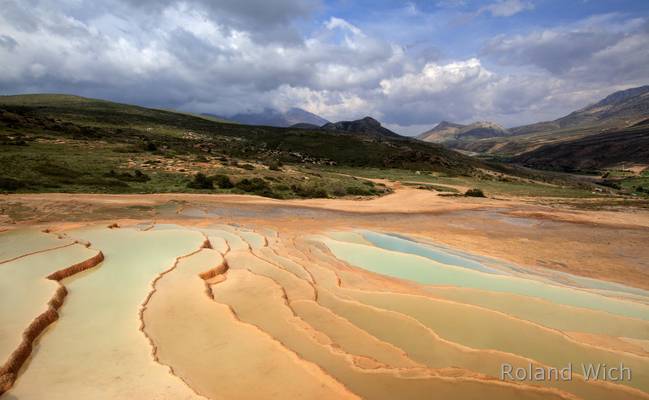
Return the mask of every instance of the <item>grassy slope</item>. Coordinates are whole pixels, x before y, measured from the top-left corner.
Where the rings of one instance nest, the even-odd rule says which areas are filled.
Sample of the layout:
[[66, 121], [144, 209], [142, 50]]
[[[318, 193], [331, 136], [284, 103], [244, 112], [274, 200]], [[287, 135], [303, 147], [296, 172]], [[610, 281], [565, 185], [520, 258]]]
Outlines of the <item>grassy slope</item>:
[[554, 184], [535, 181], [534, 179], [517, 177], [497, 173], [492, 175], [466, 176], [450, 176], [438, 173], [417, 173], [413, 171], [394, 169], [362, 168], [351, 168], [338, 167], [327, 169], [372, 179], [385, 179], [402, 182], [406, 184], [417, 183], [417, 186], [426, 186], [430, 189], [442, 192], [456, 192], [453, 187], [470, 188], [468, 187], [479, 188], [489, 195], [519, 196], [530, 197], [559, 197], [572, 198], [601, 197], [601, 195], [593, 193], [591, 189], [568, 184], [558, 181]]
[[597, 170], [625, 163], [649, 164], [649, 126], [642, 125], [617, 131], [588, 136], [578, 139], [547, 145], [513, 158], [514, 162], [541, 168], [572, 171], [579, 170]]
[[[294, 161], [289, 153], [302, 153], [315, 158], [332, 160], [340, 164], [383, 166], [428, 169], [459, 173], [469, 172], [472, 166], [478, 165], [476, 161], [447, 150], [440, 146], [407, 139], [377, 139], [351, 134], [283, 128], [278, 128], [221, 123], [190, 115], [64, 95], [0, 96], [0, 108], [13, 112], [21, 112], [33, 117], [47, 117], [70, 122], [82, 126], [127, 131], [129, 135], [123, 135], [124, 132], [104, 132], [102, 139], [109, 135], [118, 140], [127, 140], [135, 134], [154, 140], [159, 139], [167, 142], [173, 138], [182, 138], [188, 131], [201, 136], [205, 142], [214, 142], [221, 145], [216, 151], [242, 157], [246, 152], [258, 158], [272, 152], [288, 161]], [[172, 146], [179, 147], [184, 143], [170, 142]]]
[[[385, 171], [401, 180], [432, 175], [468, 186], [484, 187], [493, 192], [527, 193], [517, 187], [520, 182], [486, 176], [478, 171], [488, 169], [513, 172], [497, 165], [489, 165], [435, 145], [408, 139], [383, 139], [354, 134], [228, 124], [189, 114], [152, 109], [66, 95], [0, 96], [0, 131], [0, 182], [6, 190], [25, 192], [35, 191], [137, 193], [198, 191], [203, 192], [248, 192], [281, 198], [304, 197], [338, 197], [348, 195], [373, 195], [385, 193], [387, 189], [352, 176], [370, 176], [366, 171]], [[237, 188], [195, 189], [187, 186], [197, 172], [207, 175], [227, 175]], [[530, 192], [541, 195], [547, 191], [548, 186], [525, 183]], [[238, 185], [242, 179], [262, 178], [253, 185], [246, 184]], [[133, 174], [136, 169], [140, 171], [149, 179], [140, 179]], [[423, 173], [416, 176], [413, 170], [419, 170]], [[580, 195], [591, 191], [581, 190]], [[350, 174], [340, 175], [343, 170]]]
[[512, 156], [533, 150], [547, 144], [549, 144], [578, 139], [586, 136], [600, 133], [607, 128], [600, 126], [587, 126], [585, 127], [578, 127], [562, 128], [545, 131], [512, 136], [488, 138], [471, 141], [457, 141], [447, 144], [451, 148], [458, 149], [476, 153], [491, 154], [502, 156]]
[[[0, 179], [5, 190], [29, 191], [100, 192], [173, 192], [202, 190], [187, 187], [196, 172], [211, 176], [217, 174], [227, 175], [235, 185], [243, 179], [262, 178], [262, 183], [218, 190], [222, 192], [249, 192], [283, 198], [382, 194], [386, 189], [371, 183], [333, 173], [311, 171], [305, 167], [326, 164], [412, 167], [458, 174], [470, 172], [476, 161], [439, 147], [408, 140], [383, 140], [355, 135], [328, 132], [251, 126], [223, 123], [190, 114], [151, 109], [65, 95], [0, 96]], [[133, 174], [136, 168], [149, 178], [139, 179]], [[289, 164], [278, 169], [281, 163]]]

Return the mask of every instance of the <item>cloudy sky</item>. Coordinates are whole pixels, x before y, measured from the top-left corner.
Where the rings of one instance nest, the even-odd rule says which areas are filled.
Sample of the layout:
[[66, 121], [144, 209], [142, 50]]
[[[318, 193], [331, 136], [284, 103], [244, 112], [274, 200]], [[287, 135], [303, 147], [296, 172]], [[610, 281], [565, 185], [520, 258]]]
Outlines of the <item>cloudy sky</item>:
[[331, 120], [354, 119], [370, 114], [401, 134], [416, 134], [443, 120], [463, 122], [490, 120], [509, 126], [556, 118], [601, 98], [615, 90], [649, 84], [649, 0], [455, 0], [401, 1], [383, 0], [45, 0], [0, 0], [0, 94], [55, 92], [75, 94], [149, 106], [228, 115], [271, 107], [282, 109], [298, 106]]

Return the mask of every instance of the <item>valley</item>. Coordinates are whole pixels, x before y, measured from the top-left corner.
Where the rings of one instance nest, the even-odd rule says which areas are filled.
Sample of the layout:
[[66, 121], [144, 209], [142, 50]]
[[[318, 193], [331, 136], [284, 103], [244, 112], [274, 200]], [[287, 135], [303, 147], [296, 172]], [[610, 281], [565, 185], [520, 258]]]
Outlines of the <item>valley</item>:
[[649, 1], [439, 0], [434, 1], [240, 0], [90, 1], [0, 0], [0, 400], [649, 400]]
[[[0, 97], [0, 186], [0, 320], [0, 397], [9, 399], [68, 398], [70, 393], [101, 399], [129, 397], [170, 399], [271, 398], [426, 398], [431, 391], [455, 399], [491, 398], [520, 399], [647, 399], [649, 280], [645, 239], [649, 230], [649, 200], [639, 188], [645, 172], [586, 180], [579, 175], [545, 170], [547, 153], [513, 164], [466, 156], [438, 145], [396, 135], [371, 118], [328, 124], [322, 128], [250, 126], [194, 115], [60, 95]], [[598, 363], [622, 363], [633, 370], [633, 381], [588, 380], [577, 372], [572, 381], [499, 380], [503, 364], [518, 368], [564, 368], [565, 364]], [[606, 184], [612, 179], [621, 179], [625, 186]]]

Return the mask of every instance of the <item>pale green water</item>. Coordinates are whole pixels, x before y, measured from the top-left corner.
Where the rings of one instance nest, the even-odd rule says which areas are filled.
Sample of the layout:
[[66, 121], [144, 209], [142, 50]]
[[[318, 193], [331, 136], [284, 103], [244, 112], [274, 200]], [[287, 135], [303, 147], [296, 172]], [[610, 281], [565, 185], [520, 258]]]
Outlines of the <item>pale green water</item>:
[[482, 272], [499, 274], [500, 272], [468, 257], [456, 254], [441, 248], [436, 248], [394, 236], [368, 231], [361, 231], [362, 237], [375, 246], [388, 250], [417, 255], [445, 264], [466, 268]]
[[[46, 278], [50, 274], [89, 259], [96, 255], [96, 251], [88, 249], [81, 245], [74, 245], [27, 256], [0, 265], [0, 364], [4, 363], [21, 342], [23, 332], [34, 319], [48, 308], [47, 304], [55, 293], [60, 284]], [[2, 246], [5, 242], [0, 242]]]
[[504, 292], [536, 297], [548, 300], [556, 303], [604, 311], [615, 314], [630, 317], [649, 320], [649, 307], [645, 305], [607, 297], [600, 295], [570, 288], [552, 285], [534, 280], [496, 275], [477, 271], [467, 268], [444, 264], [420, 256], [384, 250], [376, 247], [338, 241], [330, 238], [322, 236], [318, 239], [328, 246], [335, 256], [351, 264], [376, 273], [433, 285], [447, 285]]
[[249, 250], [250, 248], [248, 243], [242, 239], [243, 238], [235, 233], [234, 234], [234, 230], [226, 230], [218, 228], [208, 228], [202, 228], [199, 230], [210, 238], [215, 237], [224, 239], [227, 243], [231, 251], [244, 250]]
[[150, 343], [139, 329], [141, 324], [138, 311], [151, 289], [151, 283], [159, 274], [173, 266], [177, 257], [188, 254], [198, 249], [204, 239], [200, 233], [187, 230], [166, 229], [146, 231], [124, 228], [118, 229], [91, 228], [72, 231], [69, 235], [90, 241], [93, 248], [101, 249], [105, 256], [104, 263], [88, 272], [63, 281], [69, 292], [61, 311], [61, 318], [42, 336], [29, 364], [12, 389], [11, 394], [19, 399], [67, 399], [71, 397], [86, 399], [147, 398], [169, 398], [188, 399], [196, 397], [184, 383], [170, 375], [168, 369], [152, 360]]
[[28, 254], [58, 247], [72, 243], [72, 240], [66, 239], [60, 239], [54, 234], [43, 233], [38, 229], [31, 228], [29, 229], [19, 229], [0, 233], [0, 263], [9, 260]]
[[[529, 270], [504, 261], [468, 253], [431, 243], [420, 243], [410, 238], [392, 234], [384, 234], [363, 230], [358, 232], [337, 232], [327, 235], [335, 239], [355, 243], [366, 244], [370, 243], [383, 249], [418, 255], [445, 264], [468, 268], [482, 272], [509, 275], [535, 279], [565, 286], [565, 282], [572, 282], [571, 287], [593, 289], [600, 291], [605, 295], [620, 296], [645, 302], [649, 301], [649, 291], [616, 283], [578, 276], [563, 272], [544, 269], [536, 270]], [[360, 236], [365, 241], [351, 240], [353, 235]], [[497, 266], [497, 269], [490, 266]]]
[[237, 234], [243, 238], [251, 247], [253, 249], [258, 249], [263, 247], [266, 245], [266, 241], [265, 237], [261, 235], [251, 231], [243, 230], [238, 230]]
[[616, 283], [578, 276], [563, 272], [541, 268], [527, 269], [504, 261], [465, 252], [445, 246], [426, 241], [419, 242], [408, 237], [396, 234], [386, 234], [363, 230], [356, 231], [338, 231], [327, 233], [327, 236], [340, 241], [376, 246], [388, 250], [417, 255], [445, 264], [473, 269], [482, 272], [521, 277], [527, 279], [533, 279], [560, 286], [570, 286], [580, 289], [588, 289], [594, 293], [599, 293], [605, 296], [619, 297], [642, 302], [649, 305], [649, 291]]

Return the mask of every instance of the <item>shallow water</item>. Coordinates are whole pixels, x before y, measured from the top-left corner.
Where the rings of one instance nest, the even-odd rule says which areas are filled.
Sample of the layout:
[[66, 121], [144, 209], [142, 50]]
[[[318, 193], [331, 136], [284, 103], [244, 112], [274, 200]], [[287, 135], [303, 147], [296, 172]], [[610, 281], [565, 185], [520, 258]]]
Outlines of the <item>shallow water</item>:
[[446, 285], [513, 293], [545, 299], [556, 303], [604, 311], [628, 317], [649, 320], [649, 306], [619, 299], [611, 298], [581, 290], [547, 284], [535, 280], [496, 275], [441, 263], [424, 257], [384, 250], [376, 247], [338, 241], [321, 235], [319, 238], [338, 258], [351, 264], [376, 273], [432, 285]]
[[296, 357], [256, 328], [239, 322], [227, 307], [215, 302], [207, 295], [205, 283], [198, 275], [223, 263], [223, 259], [216, 250], [204, 249], [181, 261], [176, 268], [163, 276], [156, 284], [156, 291], [152, 296], [143, 315], [146, 331], [158, 348], [157, 355], [162, 363], [171, 367], [180, 376], [201, 394], [213, 398], [236, 398], [241, 399], [278, 398], [279, 393], [292, 399], [301, 395], [310, 398], [339, 398], [331, 384], [325, 385], [318, 374], [305, 369]]
[[82, 277], [63, 281], [69, 291], [54, 329], [47, 330], [40, 340], [28, 367], [16, 382], [10, 393], [17, 398], [26, 399], [46, 398], [51, 399], [85, 398], [92, 399], [139, 398], [173, 398], [184, 399], [195, 398], [194, 394], [183, 382], [169, 374], [168, 370], [152, 359], [150, 345], [140, 330], [139, 308], [149, 293], [151, 283], [156, 276], [173, 265], [176, 257], [196, 250], [204, 240], [201, 234], [187, 230], [174, 230], [142, 231], [126, 228], [121, 229], [89, 228], [70, 232], [70, 236], [82, 238], [91, 242], [93, 248], [101, 249], [105, 256], [104, 262]]
[[[383, 234], [370, 231], [361, 231], [362, 237], [374, 245], [384, 249], [422, 256], [444, 264], [464, 267], [483, 272], [509, 275], [535, 279], [564, 286], [568, 283], [576, 288], [593, 289], [601, 290], [604, 295], [609, 294], [613, 296], [624, 297], [649, 301], [649, 291], [624, 285], [617, 283], [579, 276], [559, 271], [550, 270], [538, 267], [534, 269], [524, 268], [505, 261], [465, 252], [428, 241], [424, 243], [420, 243], [411, 238], [396, 234]], [[340, 240], [354, 242], [350, 240], [346, 240], [344, 235], [339, 235]], [[337, 240], [331, 233], [327, 235]]]
[[15, 350], [22, 340], [22, 333], [35, 318], [47, 309], [47, 305], [59, 286], [58, 282], [47, 279], [48, 275], [89, 259], [96, 255], [96, 252], [78, 244], [27, 256], [0, 265], [0, 364], [4, 363], [11, 353]]
[[32, 228], [30, 229], [19, 229], [0, 233], [0, 263], [23, 256], [27, 254], [33, 253], [70, 244], [74, 241], [68, 239], [60, 239], [54, 234], [44, 233], [37, 229]]
[[[77, 259], [101, 249], [107, 258], [101, 265], [62, 281], [69, 291], [58, 320], [37, 340], [33, 356], [8, 398], [84, 398], [135, 398], [190, 399], [201, 393], [211, 398], [341, 398], [359, 395], [368, 398], [426, 398], [432, 393], [441, 398], [524, 398], [553, 399], [557, 393], [535, 391], [527, 385], [508, 386], [496, 381], [502, 363], [525, 367], [531, 362], [561, 367], [568, 362], [623, 362], [634, 369], [634, 386], [649, 393], [649, 357], [641, 356], [649, 346], [649, 316], [646, 291], [542, 268], [533, 269], [440, 244], [429, 238], [365, 230], [337, 231], [307, 238], [291, 231], [278, 232], [244, 222], [203, 226], [143, 223], [115, 229], [85, 228], [68, 231], [69, 238], [90, 241], [91, 249], [76, 245], [29, 256], [0, 265], [0, 356], [3, 336], [13, 339], [5, 348], [15, 347], [21, 329], [45, 303], [58, 284], [42, 276]], [[589, 400], [640, 399], [625, 386], [585, 382], [577, 376], [573, 382], [547, 382], [542, 384]], [[17, 314], [10, 316], [12, 305], [29, 293]], [[34, 230], [31, 244], [37, 247], [44, 234]], [[198, 250], [208, 238], [213, 248]], [[142, 326], [139, 313], [145, 300]], [[7, 317], [20, 316], [21, 321], [9, 321]], [[378, 273], [395, 279], [369, 274], [363, 270]]]
[[388, 250], [417, 255], [445, 264], [466, 268], [482, 272], [499, 274], [500, 272], [493, 268], [488, 267], [483, 264], [468, 257], [453, 253], [440, 247], [435, 248], [429, 245], [420, 244], [413, 241], [404, 239], [394, 236], [377, 233], [369, 231], [361, 231], [362, 237], [375, 246]]

